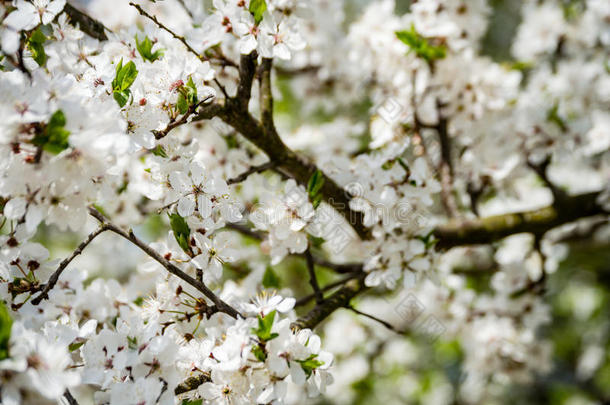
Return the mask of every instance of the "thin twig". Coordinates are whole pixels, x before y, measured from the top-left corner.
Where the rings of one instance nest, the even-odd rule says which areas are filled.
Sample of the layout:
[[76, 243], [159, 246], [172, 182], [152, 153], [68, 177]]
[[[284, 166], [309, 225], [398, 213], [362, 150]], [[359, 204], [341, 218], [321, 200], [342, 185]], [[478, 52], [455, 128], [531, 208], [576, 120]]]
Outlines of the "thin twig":
[[304, 253], [305, 257], [310, 280], [309, 280], [313, 290], [316, 299], [316, 303], [318, 304], [323, 303], [324, 297], [319, 285], [315, 271], [315, 266], [313, 258], [309, 246]]
[[196, 56], [201, 60], [205, 60], [205, 57], [201, 55], [191, 47], [183, 36], [178, 35], [158, 20], [157, 17], [146, 12], [140, 5], [130, 2], [129, 4], [138, 10], [138, 11], [142, 16], [146, 17], [152, 21], [160, 28], [166, 31], [176, 39], [183, 43], [187, 50]]
[[67, 401], [69, 405], [79, 405], [77, 401], [72, 395], [68, 389], [66, 389], [63, 395], [64, 397]]
[[132, 230], [128, 232], [107, 221], [107, 219], [98, 211], [94, 208], [90, 207], [88, 212], [107, 228], [105, 229], [117, 234], [133, 243], [148, 255], [160, 264], [170, 273], [178, 277], [198, 290], [214, 303], [219, 311], [227, 314], [234, 318], [242, 315], [239, 312], [220, 298], [202, 282], [190, 276], [166, 259], [155, 250], [135, 236]]
[[46, 284], [38, 296], [32, 300], [32, 305], [38, 305], [43, 299], [47, 299], [49, 291], [56, 285], [60, 276], [65, 269], [71, 262], [74, 259], [100, 234], [108, 229], [103, 225], [87, 236], [87, 237], [71, 255], [62, 261], [56, 271], [51, 276]]
[[[363, 277], [366, 273], [352, 273], [345, 277], [334, 282], [328, 284], [320, 289], [322, 292], [326, 292], [332, 289], [340, 286], [355, 278]], [[295, 307], [306, 305], [310, 301], [316, 298], [315, 294], [310, 294], [303, 297], [296, 301]]]
[[233, 178], [227, 180], [227, 184], [230, 185], [240, 183], [247, 179], [251, 175], [255, 173], [260, 173], [264, 171], [268, 170], [274, 167], [275, 163], [270, 161], [260, 165], [253, 166], [243, 173]]
[[547, 169], [551, 162], [551, 158], [549, 154], [543, 161], [539, 163], [535, 163], [528, 157], [527, 161], [527, 165], [538, 175], [545, 185], [551, 192], [553, 196], [553, 206], [560, 207], [567, 198], [566, 192], [557, 187], [550, 179], [547, 174]]
[[161, 139], [168, 135], [170, 131], [179, 126], [186, 124], [188, 121], [189, 117], [195, 113], [199, 107], [215, 97], [214, 95], [208, 95], [202, 100], [195, 104], [191, 105], [185, 113], [178, 119], [172, 119], [168, 124], [165, 129], [159, 131], [153, 130], [152, 132], [157, 140]]
[[192, 12], [189, 7], [188, 7], [184, 1], [185, 0], [178, 0], [178, 1], [181, 5], [185, 11], [191, 18], [192, 19], [194, 19], [194, 16]]
[[357, 309], [350, 305], [346, 307], [357, 314], [365, 317], [375, 321], [381, 324], [387, 328], [388, 329], [398, 334], [404, 335], [408, 335], [408, 333], [397, 329], [391, 324], [390, 323], [370, 314], [357, 310]]

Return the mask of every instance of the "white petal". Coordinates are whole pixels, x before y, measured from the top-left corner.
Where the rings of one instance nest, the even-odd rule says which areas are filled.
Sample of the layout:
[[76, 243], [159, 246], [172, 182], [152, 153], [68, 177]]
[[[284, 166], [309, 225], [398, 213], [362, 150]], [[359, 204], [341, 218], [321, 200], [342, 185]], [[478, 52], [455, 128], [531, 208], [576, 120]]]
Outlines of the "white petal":
[[213, 206], [211, 201], [207, 196], [199, 194], [197, 198], [199, 214], [205, 219], [210, 217], [212, 213], [212, 210]]
[[29, 3], [23, 3], [19, 4], [19, 9], [11, 13], [7, 17], [2, 23], [16, 30], [29, 30], [37, 26], [40, 22], [37, 11], [33, 5]]
[[298, 385], [303, 385], [306, 381], [306, 375], [300, 364], [296, 362], [290, 362], [290, 370], [291, 376], [293, 383], [297, 384]]
[[12, 199], [7, 202], [4, 208], [4, 215], [7, 219], [12, 220], [17, 220], [21, 218], [25, 214], [27, 202], [22, 198], [18, 197]]
[[191, 198], [187, 196], [188, 197], [183, 197], [179, 200], [178, 205], [178, 214], [183, 217], [187, 217], [193, 214], [195, 207], [195, 201]]
[[289, 297], [290, 298], [286, 298], [278, 305], [277, 306], [277, 310], [282, 313], [285, 313], [291, 310], [294, 306], [296, 302], [297, 301], [293, 298]]

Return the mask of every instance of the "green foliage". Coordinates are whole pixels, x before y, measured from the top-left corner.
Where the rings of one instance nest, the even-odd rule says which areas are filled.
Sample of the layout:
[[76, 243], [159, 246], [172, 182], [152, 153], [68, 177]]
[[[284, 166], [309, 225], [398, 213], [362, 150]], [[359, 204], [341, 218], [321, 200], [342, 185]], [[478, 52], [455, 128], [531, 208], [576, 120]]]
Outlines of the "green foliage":
[[47, 60], [47, 56], [44, 49], [44, 44], [47, 39], [46, 35], [42, 32], [39, 26], [30, 36], [27, 41], [27, 46], [31, 53], [32, 57], [37, 63], [40, 66], [44, 66]]
[[71, 343], [68, 347], [69, 352], [73, 352], [77, 350], [84, 345], [85, 341], [81, 341], [79, 342], [75, 342]]
[[152, 63], [153, 62], [161, 58], [164, 54], [164, 49], [158, 49], [154, 52], [152, 52], [153, 43], [147, 36], [141, 41], [139, 40], [137, 34], [135, 37], [136, 44], [136, 48], [143, 59]]
[[197, 87], [190, 76], [188, 82], [178, 90], [179, 94], [177, 104], [178, 109], [181, 114], [185, 114], [191, 106], [195, 105], [198, 101], [197, 94]]
[[264, 12], [267, 10], [267, 5], [265, 0], [251, 0], [250, 2], [249, 9], [250, 13], [254, 16], [255, 22], [258, 25], [262, 20]]
[[565, 132], [567, 129], [567, 125], [565, 121], [559, 114], [559, 104], [555, 103], [549, 110], [547, 113], [547, 121], [553, 123], [558, 126], [561, 130]]
[[174, 236], [179, 245], [187, 254], [190, 250], [189, 242], [190, 238], [190, 229], [188, 225], [183, 217], [176, 213], [177, 214], [168, 214], [170, 219], [170, 226], [174, 234]]
[[11, 334], [12, 320], [9, 314], [9, 312], [4, 303], [0, 302], [0, 360], [8, 359], [9, 353], [9, 343]]
[[264, 362], [266, 361], [267, 355], [264, 349], [259, 345], [253, 345], [251, 350], [257, 360]]
[[309, 179], [307, 187], [307, 192], [310, 199], [314, 207], [317, 208], [321, 202], [323, 196], [320, 192], [324, 184], [325, 180], [323, 173], [319, 170], [316, 170]]
[[134, 337], [127, 336], [128, 344], [128, 346], [130, 350], [134, 350], [138, 349], [138, 344], [137, 337], [134, 336]]
[[132, 60], [124, 66], [122, 58], [116, 68], [116, 75], [114, 80], [112, 81], [113, 97], [120, 107], [125, 107], [131, 96], [131, 92], [129, 89], [134, 82], [138, 74], [135, 64]]
[[41, 147], [46, 151], [55, 154], [57, 154], [69, 147], [68, 139], [70, 132], [64, 128], [66, 124], [66, 119], [62, 110], [57, 110], [51, 117], [49, 121], [39, 133], [33, 138], [32, 143], [37, 146]]
[[429, 40], [420, 35], [415, 29], [416, 28], [412, 25], [410, 30], [396, 31], [395, 33], [398, 39], [408, 46], [417, 56], [425, 60], [429, 63], [431, 63], [436, 60], [445, 58], [447, 49], [445, 45], [432, 45]]
[[281, 281], [278, 275], [276, 274], [271, 266], [267, 266], [266, 270], [263, 276], [262, 283], [262, 284], [264, 288], [274, 288], [279, 289]]
[[182, 401], [181, 405], [202, 405], [203, 401], [202, 399], [190, 400], [185, 399], [185, 400]]
[[325, 363], [316, 359], [318, 355], [316, 354], [311, 354], [307, 359], [303, 360], [297, 360], [297, 362], [299, 362], [307, 377], [310, 377], [313, 371], [314, 370], [319, 367], [323, 365]]
[[153, 155], [165, 158], [169, 157], [168, 156], [165, 150], [162, 145], [157, 145], [155, 148], [150, 150]]
[[279, 336], [277, 333], [273, 333], [271, 332], [274, 320], [276, 314], [276, 310], [272, 311], [264, 317], [258, 316], [258, 328], [252, 328], [251, 330], [253, 334], [255, 334], [261, 343], [267, 342]]

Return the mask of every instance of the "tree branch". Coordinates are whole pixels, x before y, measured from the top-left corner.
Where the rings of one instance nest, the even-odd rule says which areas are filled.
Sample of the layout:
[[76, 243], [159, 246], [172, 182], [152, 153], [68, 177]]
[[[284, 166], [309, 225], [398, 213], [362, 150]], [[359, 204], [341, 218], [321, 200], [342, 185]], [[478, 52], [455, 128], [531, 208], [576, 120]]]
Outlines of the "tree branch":
[[237, 92], [235, 98], [230, 101], [237, 103], [237, 108], [238, 110], [247, 112], [251, 94], [252, 85], [256, 69], [256, 63], [257, 55], [256, 51], [254, 51], [248, 55], [241, 55], [239, 69], [239, 80]]
[[595, 202], [600, 193], [594, 192], [566, 198], [560, 206], [556, 207], [550, 206], [531, 211], [500, 215], [472, 220], [454, 220], [436, 228], [433, 233], [439, 241], [437, 247], [444, 249], [465, 245], [492, 243], [510, 235], [518, 233], [531, 233], [538, 237], [542, 236], [548, 231], [558, 226], [583, 218], [608, 213]]
[[315, 266], [313, 258], [309, 246], [304, 253], [305, 257], [310, 280], [310, 284], [312, 287], [317, 304], [322, 304], [324, 297], [319, 285], [315, 271]]
[[351, 280], [340, 289], [320, 303], [316, 305], [313, 309], [306, 314], [296, 320], [291, 326], [293, 330], [307, 329], [313, 329], [335, 311], [335, 310], [349, 306], [350, 302], [353, 298], [367, 289], [364, 285], [364, 281], [361, 277], [360, 279]]
[[105, 32], [106, 30], [110, 32], [103, 24], [73, 6], [69, 3], [66, 3], [63, 10], [68, 16], [72, 24], [77, 23], [81, 31], [92, 37], [101, 41], [104, 41], [108, 39]]
[[178, 277], [198, 290], [214, 303], [219, 311], [227, 314], [234, 318], [242, 315], [239, 312], [221, 299], [202, 282], [190, 276], [170, 262], [144, 242], [137, 238], [132, 231], [127, 232], [106, 220], [106, 219], [100, 212], [93, 208], [89, 208], [89, 213], [99, 221], [106, 229], [115, 233], [130, 241], [137, 246], [148, 255], [160, 264], [170, 273]]
[[273, 116], [273, 100], [271, 80], [272, 59], [263, 58], [261, 65], [260, 78], [260, 97], [261, 121], [263, 129], [267, 136], [272, 136], [277, 133], [274, 123]]
[[96, 230], [87, 236], [87, 237], [74, 251], [71, 255], [62, 261], [57, 269], [51, 276], [46, 284], [38, 296], [32, 300], [32, 305], [38, 305], [43, 299], [47, 299], [49, 291], [56, 285], [60, 276], [65, 269], [71, 262], [75, 258], [82, 253], [82, 252], [96, 237], [108, 229], [103, 225]]

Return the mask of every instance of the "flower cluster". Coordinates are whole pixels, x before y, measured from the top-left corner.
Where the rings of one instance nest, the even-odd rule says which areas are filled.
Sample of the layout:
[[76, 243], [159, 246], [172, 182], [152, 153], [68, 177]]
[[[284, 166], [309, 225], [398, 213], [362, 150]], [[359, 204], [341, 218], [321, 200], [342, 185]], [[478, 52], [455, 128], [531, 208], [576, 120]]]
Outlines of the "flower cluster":
[[[406, 7], [392, 0], [371, 0], [361, 10], [349, 1], [309, 0], [178, 0], [123, 2], [92, 0], [77, 6], [62, 0], [0, 1], [0, 404], [51, 404], [63, 400], [100, 404], [297, 404], [321, 395], [324, 401], [353, 404], [359, 395], [393, 403], [467, 403], [500, 402], [498, 393], [514, 384], [524, 384], [552, 369], [552, 344], [541, 331], [551, 323], [551, 310], [543, 294], [549, 279], [567, 254], [564, 234], [608, 235], [606, 218], [610, 204], [610, 76], [609, 71], [610, 9], [606, 1], [525, 1], [506, 61], [488, 50], [498, 5], [485, 0], [418, 0]], [[460, 378], [429, 372], [430, 340], [455, 356]], [[598, 341], [581, 358], [579, 372], [591, 376], [601, 366]], [[584, 217], [585, 231], [568, 224]], [[595, 298], [582, 308], [592, 314]], [[399, 374], [399, 383], [385, 384]]]

